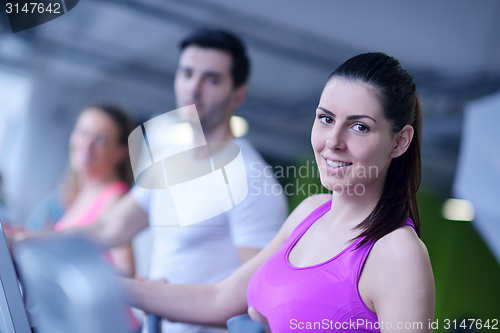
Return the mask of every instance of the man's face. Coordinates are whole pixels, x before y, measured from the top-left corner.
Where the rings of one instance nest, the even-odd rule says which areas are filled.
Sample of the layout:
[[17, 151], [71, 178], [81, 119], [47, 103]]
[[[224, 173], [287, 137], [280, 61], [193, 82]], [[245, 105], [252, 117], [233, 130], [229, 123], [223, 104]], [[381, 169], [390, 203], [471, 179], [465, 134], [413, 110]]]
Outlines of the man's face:
[[233, 82], [230, 72], [232, 64], [232, 58], [230, 54], [223, 51], [191, 45], [184, 49], [180, 57], [178, 69], [176, 74], [174, 87], [178, 108], [193, 104], [197, 105], [196, 106], [203, 129], [206, 135], [211, 132], [216, 128], [228, 117], [233, 106], [234, 93]]

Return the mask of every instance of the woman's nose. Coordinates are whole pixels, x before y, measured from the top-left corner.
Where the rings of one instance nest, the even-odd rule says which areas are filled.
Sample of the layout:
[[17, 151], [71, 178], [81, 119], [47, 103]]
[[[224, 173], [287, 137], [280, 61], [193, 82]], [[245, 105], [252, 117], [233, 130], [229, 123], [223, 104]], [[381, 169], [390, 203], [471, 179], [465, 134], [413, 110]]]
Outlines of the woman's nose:
[[90, 150], [91, 150], [95, 143], [95, 140], [89, 136], [86, 136], [80, 140], [79, 145], [81, 149]]
[[346, 149], [346, 144], [344, 138], [344, 134], [341, 128], [339, 128], [336, 126], [330, 130], [332, 131], [330, 132], [326, 142], [326, 147], [331, 150], [339, 150], [341, 151]]

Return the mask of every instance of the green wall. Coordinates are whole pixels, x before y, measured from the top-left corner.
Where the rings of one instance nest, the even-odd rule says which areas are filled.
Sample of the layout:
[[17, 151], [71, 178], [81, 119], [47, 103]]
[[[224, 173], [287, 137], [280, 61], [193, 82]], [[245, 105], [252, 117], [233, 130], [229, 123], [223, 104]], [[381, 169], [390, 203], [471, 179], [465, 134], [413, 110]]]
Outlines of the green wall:
[[[436, 286], [436, 305], [435, 318], [439, 320], [439, 332], [444, 332], [443, 326], [443, 320], [448, 319], [452, 320], [461, 318], [486, 320], [495, 318], [500, 320], [500, 266], [471, 223], [467, 222], [448, 221], [442, 217], [441, 208], [445, 199], [433, 193], [429, 190], [422, 189], [419, 193], [419, 202], [422, 230], [422, 238], [428, 249], [433, 269]], [[496, 326], [500, 329], [500, 323]]]

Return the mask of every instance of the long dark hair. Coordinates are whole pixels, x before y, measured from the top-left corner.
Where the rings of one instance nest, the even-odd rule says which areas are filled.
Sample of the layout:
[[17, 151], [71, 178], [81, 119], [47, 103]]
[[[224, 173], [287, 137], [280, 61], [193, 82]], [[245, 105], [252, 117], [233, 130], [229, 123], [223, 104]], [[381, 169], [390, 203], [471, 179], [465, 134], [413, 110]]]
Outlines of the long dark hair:
[[375, 208], [367, 218], [355, 227], [363, 230], [357, 238], [366, 237], [359, 243], [359, 247], [367, 242], [378, 239], [400, 227], [409, 216], [413, 220], [418, 235], [420, 238], [420, 222], [416, 195], [421, 181], [421, 141], [422, 109], [419, 96], [412, 78], [402, 67], [398, 60], [383, 53], [365, 53], [354, 57], [346, 61], [329, 76], [328, 81], [333, 78], [340, 78], [356, 82], [356, 81], [368, 84], [375, 88], [377, 96], [382, 106], [385, 117], [391, 122], [393, 132], [397, 133], [406, 125], [411, 125], [414, 130], [413, 138], [409, 147], [406, 152], [391, 161], [387, 174], [382, 194]]
[[[119, 131], [119, 144], [128, 145], [128, 137], [133, 129], [133, 123], [125, 110], [116, 104], [102, 101], [98, 101], [90, 104], [83, 110], [96, 109], [106, 114], [117, 124]], [[65, 178], [61, 187], [62, 198], [65, 205], [69, 206], [77, 196], [80, 190], [80, 183], [77, 175], [73, 169], [69, 165]], [[118, 176], [120, 180], [130, 185], [133, 183], [133, 175], [129, 158], [125, 157], [123, 161], [117, 166]]]

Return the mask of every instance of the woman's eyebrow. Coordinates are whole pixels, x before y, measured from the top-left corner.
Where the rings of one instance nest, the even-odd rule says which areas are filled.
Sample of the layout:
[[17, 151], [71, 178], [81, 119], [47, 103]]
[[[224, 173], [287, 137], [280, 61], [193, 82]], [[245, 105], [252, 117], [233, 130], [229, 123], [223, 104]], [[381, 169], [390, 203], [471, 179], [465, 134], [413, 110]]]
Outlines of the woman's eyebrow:
[[[377, 123], [377, 121], [371, 117], [367, 115], [351, 115], [346, 118], [348, 120], [353, 120], [365, 118], [368, 118], [372, 120], [376, 123]], [[330, 111], [322, 107], [317, 107], [317, 109], [319, 109], [326, 113], [327, 113], [334, 118], [336, 117], [336, 115]]]
[[317, 109], [319, 109], [325, 112], [326, 113], [327, 113], [334, 118], [336, 117], [335, 114], [328, 110], [322, 107], [317, 107]]
[[353, 120], [365, 118], [368, 118], [372, 120], [376, 123], [377, 123], [377, 121], [371, 117], [367, 115], [351, 115], [346, 118], [348, 120]]

